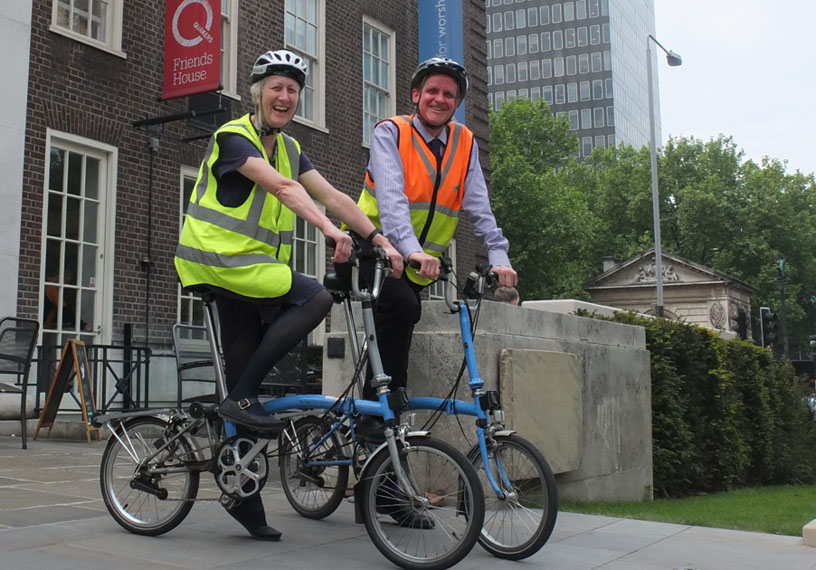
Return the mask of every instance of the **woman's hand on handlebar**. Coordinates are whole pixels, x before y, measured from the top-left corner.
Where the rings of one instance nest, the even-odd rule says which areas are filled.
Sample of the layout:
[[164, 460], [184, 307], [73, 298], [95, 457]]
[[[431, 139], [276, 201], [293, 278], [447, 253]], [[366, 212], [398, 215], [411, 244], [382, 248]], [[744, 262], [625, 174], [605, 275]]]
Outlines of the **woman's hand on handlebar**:
[[332, 224], [323, 229], [323, 233], [326, 238], [334, 241], [334, 253], [332, 259], [333, 262], [338, 263], [343, 263], [349, 260], [352, 248], [352, 240], [350, 236]]
[[407, 257], [412, 266], [419, 265], [418, 273], [420, 277], [433, 280], [437, 279], [439, 277], [440, 269], [439, 262], [437, 258], [426, 253], [417, 251], [412, 253]]
[[515, 287], [518, 283], [518, 277], [515, 270], [508, 266], [492, 266], [491, 271], [498, 277], [498, 285], [502, 287]]

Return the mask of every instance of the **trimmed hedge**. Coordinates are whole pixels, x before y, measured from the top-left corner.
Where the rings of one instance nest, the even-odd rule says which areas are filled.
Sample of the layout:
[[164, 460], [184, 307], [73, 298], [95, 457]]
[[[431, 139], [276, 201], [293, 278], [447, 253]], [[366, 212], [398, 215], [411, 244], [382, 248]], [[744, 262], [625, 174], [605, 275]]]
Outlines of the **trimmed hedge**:
[[646, 343], [651, 355], [654, 486], [656, 496], [675, 497], [693, 494], [717, 492], [739, 487], [778, 484], [813, 483], [816, 479], [816, 422], [806, 403], [807, 384], [786, 360], [775, 361], [770, 352], [743, 340], [724, 340], [708, 329], [676, 321], [643, 318], [631, 313], [616, 313], [613, 321], [643, 326], [646, 330]]

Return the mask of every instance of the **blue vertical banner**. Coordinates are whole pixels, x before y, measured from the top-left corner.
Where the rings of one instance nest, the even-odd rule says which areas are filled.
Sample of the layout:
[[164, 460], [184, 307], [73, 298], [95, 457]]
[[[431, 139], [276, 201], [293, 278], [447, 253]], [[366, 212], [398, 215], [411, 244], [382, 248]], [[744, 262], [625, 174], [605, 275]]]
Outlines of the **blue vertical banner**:
[[[435, 56], [451, 58], [464, 66], [463, 22], [462, 0], [418, 0], [418, 11], [419, 57], [420, 62]], [[465, 123], [465, 105], [461, 104], [454, 115], [455, 121]]]

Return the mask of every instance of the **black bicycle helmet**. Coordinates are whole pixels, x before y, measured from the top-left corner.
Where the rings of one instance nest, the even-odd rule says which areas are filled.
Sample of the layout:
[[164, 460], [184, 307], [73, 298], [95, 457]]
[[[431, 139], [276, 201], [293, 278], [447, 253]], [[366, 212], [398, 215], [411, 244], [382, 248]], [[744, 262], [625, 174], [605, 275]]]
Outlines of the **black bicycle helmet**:
[[420, 89], [424, 81], [428, 75], [439, 73], [448, 75], [454, 79], [458, 85], [458, 100], [460, 101], [464, 99], [468, 89], [468, 78], [466, 69], [460, 64], [451, 59], [443, 57], [433, 57], [420, 63], [417, 67], [412, 77], [410, 85], [411, 92], [415, 89]]
[[251, 83], [253, 84], [263, 78], [273, 75], [281, 75], [289, 77], [293, 79], [303, 88], [305, 84], [308, 71], [308, 64], [302, 57], [293, 52], [286, 50], [278, 50], [276, 51], [269, 51], [258, 57], [252, 69], [251, 78]]

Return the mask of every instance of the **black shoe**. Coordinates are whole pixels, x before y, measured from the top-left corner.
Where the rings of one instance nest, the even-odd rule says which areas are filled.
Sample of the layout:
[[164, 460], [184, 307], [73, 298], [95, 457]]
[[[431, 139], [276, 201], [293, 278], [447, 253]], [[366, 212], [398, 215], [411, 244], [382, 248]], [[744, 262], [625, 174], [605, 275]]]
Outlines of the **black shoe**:
[[229, 515], [242, 525], [254, 539], [274, 542], [279, 541], [282, 535], [281, 532], [267, 525], [263, 504], [259, 495], [257, 495], [226, 509]]
[[280, 420], [269, 415], [256, 398], [250, 399], [245, 398], [237, 402], [227, 397], [219, 407], [218, 412], [219, 416], [234, 423], [263, 431], [280, 429], [284, 427], [284, 423]]
[[385, 442], [385, 423], [379, 418], [369, 416], [365, 416], [358, 420], [355, 425], [355, 431], [356, 437], [359, 441], [371, 443], [381, 443]]

